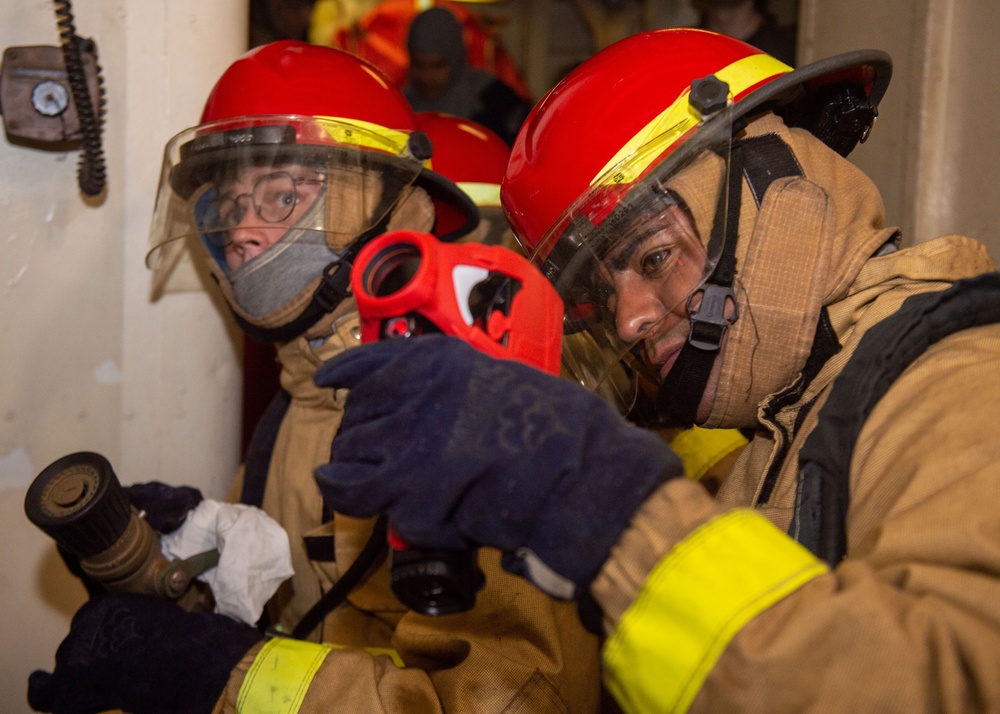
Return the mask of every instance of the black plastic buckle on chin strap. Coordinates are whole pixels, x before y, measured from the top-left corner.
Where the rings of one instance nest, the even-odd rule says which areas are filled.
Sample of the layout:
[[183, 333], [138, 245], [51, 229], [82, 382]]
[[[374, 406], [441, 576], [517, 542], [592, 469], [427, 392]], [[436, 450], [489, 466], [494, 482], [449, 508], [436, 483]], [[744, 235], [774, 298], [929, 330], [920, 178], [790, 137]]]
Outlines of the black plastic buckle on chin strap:
[[[706, 283], [693, 292], [686, 304], [690, 325], [687, 341], [680, 350], [675, 363], [660, 385], [656, 399], [656, 410], [665, 425], [687, 427], [695, 423], [700, 404], [727, 329], [737, 318], [737, 309], [729, 319], [725, 315], [727, 302], [731, 300], [736, 309], [735, 297], [730, 286], [713, 283]], [[697, 308], [692, 307], [693, 300], [698, 294], [702, 298]]]
[[[708, 352], [716, 352], [720, 349], [723, 337], [728, 327], [738, 319], [738, 307], [731, 287], [710, 283], [706, 283], [692, 293], [687, 302], [687, 310], [691, 325], [687, 342], [694, 348]], [[735, 308], [731, 317], [725, 317], [726, 305], [730, 300]], [[698, 295], [702, 296], [700, 305], [695, 309], [691, 307], [693, 299]]]
[[313, 303], [320, 307], [324, 313], [332, 312], [343, 300], [351, 295], [350, 276], [352, 261], [348, 260], [346, 255], [324, 268], [322, 279], [313, 296]]

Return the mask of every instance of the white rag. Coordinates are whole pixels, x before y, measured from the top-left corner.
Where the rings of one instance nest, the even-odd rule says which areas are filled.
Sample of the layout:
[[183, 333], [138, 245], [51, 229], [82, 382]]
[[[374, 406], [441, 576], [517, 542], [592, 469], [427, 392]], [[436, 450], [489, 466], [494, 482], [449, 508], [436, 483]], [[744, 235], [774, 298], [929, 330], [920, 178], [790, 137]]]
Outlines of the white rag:
[[232, 504], [206, 499], [189, 513], [180, 529], [161, 537], [162, 552], [169, 559], [183, 559], [217, 548], [221, 554], [218, 565], [198, 577], [210, 586], [216, 601], [216, 611], [252, 625], [258, 621], [265, 605], [281, 583], [293, 574], [288, 536], [283, 528], [259, 508], [242, 504]]

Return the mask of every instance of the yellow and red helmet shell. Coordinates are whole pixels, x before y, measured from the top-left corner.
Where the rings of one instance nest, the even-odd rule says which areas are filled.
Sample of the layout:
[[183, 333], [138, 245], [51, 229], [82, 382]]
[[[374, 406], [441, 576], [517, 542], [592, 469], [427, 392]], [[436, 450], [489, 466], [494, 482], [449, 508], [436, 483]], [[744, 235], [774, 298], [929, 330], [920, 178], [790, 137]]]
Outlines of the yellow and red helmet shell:
[[[507, 218], [525, 250], [531, 252], [570, 206], [605, 177], [607, 185], [627, 190], [629, 183], [607, 181], [606, 172], [635, 154], [652, 140], [658, 138], [657, 150], [644, 160], [660, 161], [698, 133], [701, 118], [690, 108], [688, 99], [692, 82], [713, 75], [728, 85], [735, 120], [768, 107], [790, 105], [799, 95], [813, 93], [834, 82], [849, 81], [861, 87], [874, 106], [881, 98], [891, 74], [891, 61], [883, 52], [863, 51], [841, 55], [795, 70], [757, 49], [733, 38], [703, 30], [673, 28], [636, 34], [611, 45], [581, 64], [543, 97], [525, 121], [514, 145], [500, 194]], [[631, 172], [628, 181], [638, 180], [646, 164]], [[786, 122], [797, 126], [796, 116], [785, 116]]]
[[[285, 39], [254, 48], [234, 61], [216, 82], [204, 106], [200, 125], [194, 129], [197, 138], [180, 148], [181, 164], [176, 167], [172, 180], [182, 195], [189, 192], [193, 183], [204, 179], [204, 172], [229, 157], [248, 156], [255, 151], [273, 152], [280, 145], [287, 153], [299, 148], [341, 145], [386, 155], [388, 160], [403, 159], [407, 154], [410, 135], [416, 130], [416, 115], [402, 94], [379, 69], [343, 51]], [[419, 166], [405, 169], [415, 174]]]

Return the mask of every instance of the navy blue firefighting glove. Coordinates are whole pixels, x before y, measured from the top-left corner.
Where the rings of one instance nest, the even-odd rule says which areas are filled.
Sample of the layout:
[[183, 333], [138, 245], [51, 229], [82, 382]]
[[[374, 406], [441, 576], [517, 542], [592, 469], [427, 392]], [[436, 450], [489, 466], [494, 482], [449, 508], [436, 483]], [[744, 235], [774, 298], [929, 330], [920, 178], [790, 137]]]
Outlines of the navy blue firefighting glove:
[[147, 521], [154, 530], [162, 534], [168, 534], [180, 528], [190, 511], [199, 505], [203, 499], [201, 491], [192, 486], [174, 486], [156, 481], [123, 486], [123, 491], [132, 505], [143, 514]]
[[28, 700], [33, 710], [58, 714], [90, 714], [118, 709], [135, 714], [188, 714], [209, 713], [222, 693], [232, 669], [262, 635], [254, 628], [218, 614], [186, 612], [174, 603], [152, 595], [126, 593], [100, 595], [86, 602], [74, 616], [69, 634], [57, 649], [55, 672], [34, 671], [29, 677]]
[[658, 436], [629, 424], [600, 398], [571, 381], [555, 377], [518, 362], [494, 359], [452, 336], [430, 335], [413, 339], [378, 342], [345, 352], [322, 366], [314, 379], [319, 386], [350, 389], [343, 421], [331, 448], [331, 462], [316, 470], [316, 479], [329, 506], [347, 515], [363, 517], [385, 512], [397, 533], [414, 546], [460, 550], [484, 544], [502, 550], [504, 569], [525, 577], [556, 598], [570, 599], [584, 595], [639, 506], [664, 480], [683, 474], [680, 460]]

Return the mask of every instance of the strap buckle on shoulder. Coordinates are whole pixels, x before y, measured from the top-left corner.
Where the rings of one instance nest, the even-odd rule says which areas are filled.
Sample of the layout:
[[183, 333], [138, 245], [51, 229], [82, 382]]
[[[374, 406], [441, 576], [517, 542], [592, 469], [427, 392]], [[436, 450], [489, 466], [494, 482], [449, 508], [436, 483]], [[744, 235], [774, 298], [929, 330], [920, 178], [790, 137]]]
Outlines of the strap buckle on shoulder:
[[351, 296], [350, 280], [351, 262], [342, 258], [330, 264], [324, 269], [322, 279], [313, 296], [313, 302], [325, 312], [331, 312], [347, 297]]
[[[726, 329], [738, 319], [738, 307], [732, 290], [729, 286], [707, 283], [692, 293], [687, 302], [687, 309], [691, 327], [687, 342], [697, 349], [714, 352], [719, 350]], [[725, 317], [726, 305], [731, 300], [735, 311], [730, 317]], [[703, 296], [697, 309], [692, 308], [692, 302], [696, 295]]]

